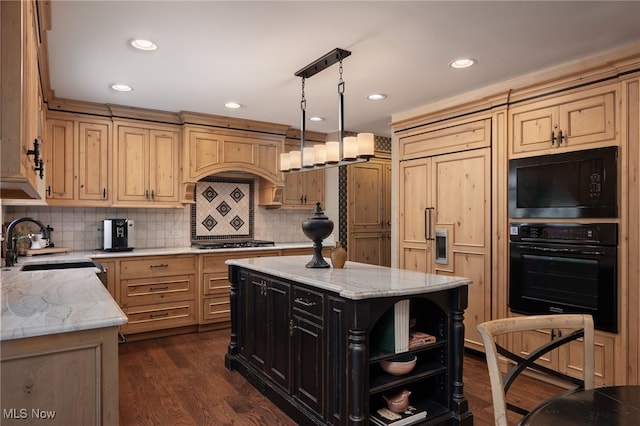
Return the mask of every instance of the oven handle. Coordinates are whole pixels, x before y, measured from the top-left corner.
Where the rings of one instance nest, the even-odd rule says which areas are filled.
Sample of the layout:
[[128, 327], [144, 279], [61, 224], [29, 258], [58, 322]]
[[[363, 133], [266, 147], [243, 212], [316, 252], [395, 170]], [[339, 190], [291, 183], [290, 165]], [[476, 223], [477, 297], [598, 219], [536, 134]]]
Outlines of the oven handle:
[[572, 248], [556, 248], [540, 246], [522, 245], [517, 245], [516, 247], [523, 250], [535, 251], [555, 253], [568, 253], [588, 255], [592, 255], [601, 256], [606, 255], [606, 251], [594, 250], [587, 250]]

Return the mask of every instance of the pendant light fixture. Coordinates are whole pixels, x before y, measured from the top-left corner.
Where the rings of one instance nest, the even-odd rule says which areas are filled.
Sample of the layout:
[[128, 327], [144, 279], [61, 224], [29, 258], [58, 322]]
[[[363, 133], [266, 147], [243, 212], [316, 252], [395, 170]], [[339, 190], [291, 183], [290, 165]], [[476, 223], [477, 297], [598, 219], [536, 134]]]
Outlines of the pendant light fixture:
[[[342, 77], [343, 73], [342, 60], [351, 55], [349, 51], [337, 48], [295, 73], [296, 77], [302, 77], [301, 103], [300, 101], [301, 117], [300, 150], [291, 151], [280, 155], [280, 172], [297, 172], [344, 165], [368, 161], [374, 154], [374, 135], [370, 133], [359, 133], [357, 137], [349, 136], [344, 138], [344, 94], [345, 84]], [[329, 141], [324, 144], [318, 144], [312, 147], [307, 147], [305, 143], [306, 117], [306, 109], [305, 86], [306, 79], [331, 66], [339, 62], [338, 103], [338, 141]]]

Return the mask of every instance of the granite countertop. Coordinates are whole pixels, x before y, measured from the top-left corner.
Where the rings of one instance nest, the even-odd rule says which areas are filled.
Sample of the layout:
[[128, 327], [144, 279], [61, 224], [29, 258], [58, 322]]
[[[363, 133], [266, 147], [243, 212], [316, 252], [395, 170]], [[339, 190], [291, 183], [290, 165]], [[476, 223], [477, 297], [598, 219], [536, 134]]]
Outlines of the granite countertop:
[[[59, 270], [21, 271], [22, 265], [30, 263], [41, 263], [37, 258], [10, 268], [1, 268], [0, 297], [1, 303], [0, 322], [0, 340], [7, 340], [122, 325], [128, 321], [126, 316], [101, 282], [96, 274], [96, 267]], [[85, 256], [70, 259], [67, 255], [65, 260], [86, 260]]]
[[289, 256], [285, 257], [268, 257], [227, 260], [225, 264], [238, 266], [334, 292], [345, 298], [355, 300], [380, 297], [400, 296], [433, 292], [469, 285], [472, 281], [468, 278], [430, 274], [394, 268], [351, 262], [346, 262], [343, 269], [327, 268], [305, 268], [306, 263], [310, 260], [305, 256]]

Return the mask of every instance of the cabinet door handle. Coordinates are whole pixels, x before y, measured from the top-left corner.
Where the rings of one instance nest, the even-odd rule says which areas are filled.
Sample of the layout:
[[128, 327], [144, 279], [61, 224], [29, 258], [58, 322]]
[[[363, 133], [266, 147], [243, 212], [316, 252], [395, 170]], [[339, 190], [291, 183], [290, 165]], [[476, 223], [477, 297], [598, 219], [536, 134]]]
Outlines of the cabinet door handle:
[[316, 306], [316, 303], [302, 298], [296, 298], [294, 302], [298, 304], [300, 304], [306, 307], [311, 307]]
[[164, 291], [169, 289], [169, 286], [165, 286], [161, 287], [151, 287], [150, 290], [151, 292], [160, 291]]
[[559, 147], [562, 143], [564, 138], [566, 141], [566, 135], [563, 135], [563, 134], [562, 130], [559, 131], [558, 141], [558, 145]]
[[434, 207], [429, 207], [425, 208], [425, 239], [428, 240], [434, 240], [434, 239], [431, 233], [432, 210], [434, 210]]
[[293, 337], [294, 335], [294, 331], [296, 327], [295, 326], [293, 319], [291, 319], [289, 325], [289, 333], [290, 337]]
[[46, 193], [47, 191], [47, 196], [51, 196], [51, 187], [50, 184], [47, 188]]
[[107, 200], [105, 199], [107, 199], [107, 195], [106, 188], [103, 188], [103, 199]]
[[149, 197], [149, 192], [147, 189], [145, 192], [145, 197], [148, 201]]
[[155, 200], [155, 194], [153, 189], [151, 192], [151, 199], [154, 200]]
[[155, 318], [168, 317], [168, 312], [162, 312], [164, 313], [151, 314], [150, 316], [152, 319]]
[[167, 264], [160, 264], [156, 265], [150, 265], [150, 268], [164, 268], [170, 266]]
[[551, 135], [551, 145], [554, 146], [555, 144], [556, 139], [555, 132], [556, 131], [552, 130]]

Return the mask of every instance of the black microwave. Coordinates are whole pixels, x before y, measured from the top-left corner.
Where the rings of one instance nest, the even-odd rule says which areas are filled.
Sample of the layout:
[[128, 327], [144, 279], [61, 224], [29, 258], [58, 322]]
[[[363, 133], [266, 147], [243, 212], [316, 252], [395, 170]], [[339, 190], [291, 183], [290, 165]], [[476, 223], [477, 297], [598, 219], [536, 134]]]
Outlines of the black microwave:
[[617, 146], [509, 160], [509, 217], [514, 218], [618, 218], [617, 193]]

